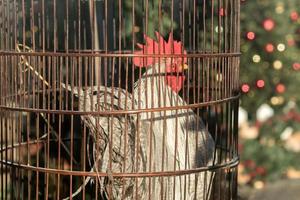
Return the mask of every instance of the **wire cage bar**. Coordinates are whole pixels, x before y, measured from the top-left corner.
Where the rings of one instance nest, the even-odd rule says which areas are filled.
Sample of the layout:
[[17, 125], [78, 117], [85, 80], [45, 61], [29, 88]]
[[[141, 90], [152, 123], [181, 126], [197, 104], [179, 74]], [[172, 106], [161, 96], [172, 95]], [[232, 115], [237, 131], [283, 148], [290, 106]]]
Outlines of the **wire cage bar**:
[[32, 0], [0, 0], [0, 168], [0, 199], [179, 199], [203, 199], [208, 200], [237, 199], [238, 131], [237, 125], [239, 98], [239, 69], [240, 45], [239, 18], [240, 0], [234, 0]]

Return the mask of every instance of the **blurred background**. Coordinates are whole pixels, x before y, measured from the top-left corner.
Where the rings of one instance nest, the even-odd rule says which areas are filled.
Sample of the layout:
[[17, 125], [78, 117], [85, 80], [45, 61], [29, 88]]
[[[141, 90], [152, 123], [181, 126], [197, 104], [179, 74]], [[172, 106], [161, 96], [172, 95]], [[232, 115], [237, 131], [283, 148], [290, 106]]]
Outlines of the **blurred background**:
[[242, 53], [241, 62], [241, 87], [242, 95], [239, 113], [240, 143], [240, 147], [241, 163], [239, 169], [239, 180], [241, 199], [299, 199], [300, 177], [300, 111], [299, 107], [300, 97], [300, 0], [241, 0], [241, 49]]

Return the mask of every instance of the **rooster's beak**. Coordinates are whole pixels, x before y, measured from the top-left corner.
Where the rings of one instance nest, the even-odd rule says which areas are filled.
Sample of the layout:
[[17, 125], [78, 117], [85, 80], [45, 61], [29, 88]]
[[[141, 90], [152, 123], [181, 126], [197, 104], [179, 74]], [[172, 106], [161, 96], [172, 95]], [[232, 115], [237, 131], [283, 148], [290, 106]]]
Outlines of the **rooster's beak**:
[[183, 64], [179, 66], [180, 71], [183, 71], [188, 69], [190, 67], [186, 64]]

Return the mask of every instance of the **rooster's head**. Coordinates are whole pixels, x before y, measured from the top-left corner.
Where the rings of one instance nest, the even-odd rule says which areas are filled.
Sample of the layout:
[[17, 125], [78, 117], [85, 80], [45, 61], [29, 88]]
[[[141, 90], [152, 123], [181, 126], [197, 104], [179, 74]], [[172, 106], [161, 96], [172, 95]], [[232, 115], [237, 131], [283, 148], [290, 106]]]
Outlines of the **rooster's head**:
[[[183, 71], [188, 68], [187, 63], [187, 58], [183, 55], [186, 55], [186, 51], [184, 50], [181, 42], [175, 41], [174, 42], [172, 32], [169, 36], [168, 41], [165, 41], [163, 37], [157, 32], [156, 33], [157, 41], [154, 40], [146, 35], [144, 36], [146, 43], [145, 45], [137, 44], [141, 50], [134, 52], [136, 56], [137, 55], [151, 55], [146, 57], [138, 56], [133, 58], [133, 62], [135, 66], [142, 67], [147, 67], [154, 66], [158, 64], [162, 64], [159, 66], [163, 66], [166, 74], [166, 83], [170, 86], [173, 91], [178, 92], [182, 89], [185, 78]], [[162, 56], [156, 56], [158, 55], [164, 55]]]

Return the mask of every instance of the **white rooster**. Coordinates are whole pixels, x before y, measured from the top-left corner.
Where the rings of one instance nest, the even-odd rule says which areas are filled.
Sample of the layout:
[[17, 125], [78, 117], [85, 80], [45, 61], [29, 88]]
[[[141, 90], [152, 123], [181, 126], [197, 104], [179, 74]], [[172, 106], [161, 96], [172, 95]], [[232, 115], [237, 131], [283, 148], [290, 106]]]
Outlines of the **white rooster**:
[[[182, 89], [185, 78], [183, 70], [187, 68], [187, 58], [184, 57], [186, 53], [181, 42], [174, 41], [171, 33], [167, 42], [164, 39], [160, 34], [156, 32], [158, 42], [145, 35], [146, 45], [137, 44], [142, 50], [134, 53], [142, 56], [133, 58], [134, 65], [141, 67], [145, 67], [148, 69], [136, 83], [134, 93], [135, 100], [139, 102], [139, 109], [159, 108], [154, 112], [144, 112], [139, 115], [141, 122], [149, 124], [149, 131], [147, 143], [148, 152], [147, 161], [148, 166], [147, 170], [152, 172], [169, 171], [188, 170], [211, 165], [213, 158], [215, 148], [215, 144], [213, 139], [206, 129], [200, 117], [194, 113], [192, 109], [171, 109], [177, 106], [187, 106], [187, 103], [179, 96], [178, 92]], [[150, 192], [152, 199], [180, 199], [206, 199], [209, 195], [213, 176], [212, 172], [202, 172], [195, 175], [170, 177], [162, 179], [158, 178], [152, 183], [150, 188], [152, 191]], [[153, 55], [153, 58], [143, 54]], [[160, 108], [170, 108], [160, 110]], [[150, 153], [152, 157], [150, 160]]]
[[[126, 173], [139, 172], [156, 173], [177, 172], [183, 170], [189, 170], [207, 166], [212, 164], [215, 147], [214, 141], [206, 129], [200, 117], [190, 109], [171, 109], [176, 106], [187, 106], [187, 104], [177, 93], [182, 89], [185, 78], [183, 70], [187, 68], [187, 59], [183, 58], [186, 53], [181, 42], [174, 41], [171, 33], [167, 43], [160, 34], [156, 32], [158, 42], [145, 35], [146, 45], [137, 44], [143, 50], [135, 52], [136, 56], [133, 60], [134, 65], [138, 67], [147, 67], [146, 72], [135, 83], [132, 96], [125, 90], [118, 88], [108, 88], [100, 87], [86, 88], [79, 93], [78, 88], [67, 88], [79, 97], [80, 106], [82, 111], [90, 111], [93, 107], [100, 111], [123, 110], [131, 110], [133, 104], [135, 109], [144, 110], [137, 115], [97, 117], [89, 115], [82, 117], [83, 121], [95, 137], [94, 154], [94, 171], [112, 173], [117, 172]], [[108, 182], [100, 177], [101, 193], [107, 193], [110, 184], [112, 190], [112, 194], [105, 197], [113, 199], [131, 199], [136, 197], [140, 199], [160, 199], [169, 200], [174, 199], [178, 200], [187, 199], [208, 199], [213, 177], [213, 172], [202, 172], [183, 176], [154, 176], [154, 178], [140, 178], [136, 181], [131, 180], [124, 182], [119, 179], [112, 178]], [[73, 198], [78, 194], [90, 179], [89, 177], [85, 184], [73, 194]], [[113, 158], [112, 164], [109, 168], [109, 158]], [[124, 153], [124, 144], [128, 145], [127, 151]], [[143, 56], [150, 53], [153, 57]], [[176, 55], [179, 57], [171, 57], [166, 55]], [[110, 138], [114, 142], [108, 145]], [[127, 134], [127, 142], [123, 139]], [[151, 107], [157, 111], [150, 111]], [[126, 161], [126, 170], [123, 166]], [[158, 59], [155, 55], [160, 55]]]

